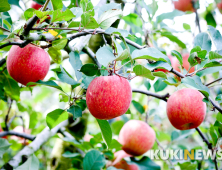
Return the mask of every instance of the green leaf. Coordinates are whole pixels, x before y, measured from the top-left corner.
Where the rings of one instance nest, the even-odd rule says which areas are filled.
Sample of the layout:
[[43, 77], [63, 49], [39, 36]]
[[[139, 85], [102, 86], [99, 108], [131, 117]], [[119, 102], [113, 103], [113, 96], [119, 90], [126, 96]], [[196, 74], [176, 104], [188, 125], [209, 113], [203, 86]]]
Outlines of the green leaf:
[[132, 100], [132, 102], [137, 111], [141, 114], [142, 114], [146, 111], [145, 110], [142, 105], [138, 102], [134, 100]]
[[219, 52], [219, 50], [222, 50], [222, 37], [219, 31], [214, 28], [215, 27], [209, 26], [208, 27], [208, 31], [212, 40], [214, 43], [214, 44]]
[[66, 95], [62, 93], [59, 94], [60, 98], [60, 102], [68, 102], [69, 100], [69, 96]]
[[[221, 94], [217, 95], [218, 96], [214, 99], [220, 104], [222, 103], [222, 94]], [[222, 117], [222, 114], [221, 113], [217, 113], [220, 114]], [[222, 120], [221, 118], [221, 122], [222, 124]]]
[[80, 153], [72, 153], [68, 151], [67, 151], [63, 154], [62, 155], [63, 157], [68, 158], [73, 158], [81, 156]]
[[61, 109], [57, 109], [47, 114], [46, 119], [47, 126], [51, 129], [58, 125], [60, 123], [68, 119], [68, 114], [65, 110]]
[[180, 40], [170, 32], [161, 32], [161, 36], [167, 37], [167, 38], [173, 42], [177, 43], [181, 48], [185, 49], [186, 47], [186, 45]]
[[92, 76], [96, 75], [99, 71], [98, 66], [95, 64], [93, 64], [89, 63], [91, 64], [86, 64], [81, 67], [80, 72], [82, 72], [86, 75], [88, 76]]
[[167, 86], [167, 84], [162, 80], [164, 79], [160, 78], [154, 83], [154, 88], [155, 92], [158, 92], [164, 90]]
[[80, 2], [80, 6], [83, 10], [83, 12], [85, 12], [93, 9], [93, 5], [92, 2], [88, 2], [88, 0], [81, 0]]
[[69, 61], [73, 68], [75, 72], [75, 75], [78, 81], [82, 78], [82, 73], [78, 71], [82, 66], [82, 61], [80, 60], [80, 56], [78, 52], [76, 51], [73, 52], [73, 51], [69, 53]]
[[153, 74], [152, 72], [153, 76], [164, 78], [167, 79], [167, 76], [164, 72], [160, 71], [158, 72], [153, 72]]
[[37, 157], [33, 154], [28, 158], [28, 160], [26, 162], [19, 166], [20, 167], [15, 168], [15, 170], [39, 170], [39, 161]]
[[1, 41], [8, 37], [7, 35], [0, 35], [0, 41]]
[[64, 92], [62, 88], [59, 86], [53, 81], [52, 80], [46, 81], [45, 82], [41, 80], [40, 80], [36, 82], [30, 82], [26, 85], [28, 86], [35, 85], [43, 85], [55, 88], [62, 91], [63, 92]]
[[8, 140], [1, 138], [0, 139], [0, 158], [2, 158], [4, 153], [8, 150], [11, 144], [8, 143]]
[[94, 18], [88, 13], [83, 13], [81, 16], [81, 27], [88, 29], [94, 29], [99, 27], [99, 25], [95, 19], [96, 18]]
[[110, 145], [109, 149], [116, 149], [114, 150], [118, 151], [122, 149], [122, 145], [115, 139], [112, 139], [112, 141]]
[[[47, 16], [48, 15], [50, 15], [54, 12], [52, 11], [45, 11], [43, 12], [38, 10], [34, 10], [34, 12], [38, 17], [39, 18], [41, 19]], [[32, 8], [31, 7], [31, 9], [32, 9]]]
[[91, 77], [84, 75], [82, 76], [83, 78], [82, 82], [84, 86], [83, 85], [84, 90], [85, 88], [86, 90], [91, 82], [95, 77]]
[[59, 9], [54, 11], [52, 15], [52, 20], [51, 22], [66, 21], [68, 21], [75, 17], [75, 16], [70, 9], [67, 8], [63, 13], [63, 11]]
[[201, 81], [200, 77], [199, 77], [195, 75], [196, 76], [191, 77], [187, 77], [183, 78], [181, 82], [185, 84], [193, 87], [201, 92], [207, 97], [209, 96], [210, 92], [207, 86], [203, 85]]
[[210, 132], [210, 136], [211, 136], [213, 142], [213, 146], [215, 146], [217, 143], [218, 137], [219, 139], [218, 131], [218, 127], [212, 126], [211, 125], [209, 132]]
[[67, 111], [73, 115], [73, 118], [74, 120], [79, 117], [82, 117], [82, 111], [80, 107], [76, 105], [72, 105]]
[[164, 61], [170, 63], [171, 63], [168, 57], [155, 48], [151, 47], [150, 48], [146, 48], [138, 50], [134, 50], [132, 54], [132, 58], [135, 59], [149, 59], [157, 61]]
[[90, 150], [92, 151], [87, 152], [83, 160], [83, 169], [86, 170], [99, 170], [103, 168], [105, 166], [106, 162], [105, 158], [99, 151], [95, 150]]
[[209, 52], [211, 49], [212, 43], [210, 37], [207, 33], [200, 33], [195, 37], [194, 42], [194, 46], [199, 46], [202, 48], [200, 49], [207, 50]]
[[4, 81], [4, 88], [5, 92], [8, 96], [14, 100], [18, 101], [20, 97], [20, 88], [18, 84], [15, 80], [10, 78], [7, 76], [5, 76]]
[[35, 12], [35, 9], [31, 8], [27, 9], [24, 13], [25, 19], [27, 20], [33, 16]]
[[158, 24], [159, 23], [165, 19], [171, 19], [171, 20], [178, 16], [181, 16], [185, 14], [184, 12], [178, 10], [174, 10], [174, 11], [167, 13], [162, 13], [161, 15], [157, 16], [156, 20]]
[[111, 27], [110, 27], [104, 31], [106, 32], [104, 33], [109, 34], [116, 34], [120, 35], [124, 37], [126, 37], [130, 35], [131, 35], [127, 30], [119, 29]]
[[197, 60], [196, 59], [197, 55], [198, 57], [197, 52], [192, 52], [194, 53], [191, 53], [188, 59], [188, 63], [189, 62], [191, 67], [192, 67], [198, 64]]
[[136, 163], [137, 165], [138, 167], [139, 165], [139, 169], [144, 170], [161, 170], [161, 167], [150, 159], [149, 157], [145, 156], [143, 157], [141, 158], [143, 159], [137, 160], [136, 158], [132, 157], [130, 158], [132, 162]]
[[60, 81], [71, 85], [76, 86], [80, 85], [80, 83], [74, 80], [65, 70], [62, 66], [60, 66], [61, 72], [58, 71], [56, 72], [58, 77], [60, 80]]
[[183, 28], [186, 30], [191, 30], [191, 28], [189, 24], [185, 23], [183, 23]]
[[181, 66], [183, 65], [183, 59], [180, 53], [175, 50], [173, 50], [172, 52], [171, 50], [171, 55], [176, 57], [178, 60]]
[[105, 142], [108, 147], [109, 148], [112, 141], [112, 131], [110, 126], [107, 120], [103, 120], [97, 119], [97, 121], [100, 127], [103, 138]]
[[63, 5], [62, 0], [51, 0], [52, 5], [53, 9], [53, 10], [62, 9], [63, 7]]
[[145, 67], [141, 65], [137, 65], [133, 68], [133, 72], [137, 75], [135, 76], [139, 76], [144, 77], [149, 79], [154, 80], [155, 78], [152, 74], [150, 70]]
[[205, 75], [217, 72], [221, 70], [222, 70], [222, 67], [215, 67], [211, 68], [208, 68], [204, 70], [200, 71], [195, 74], [200, 77], [201, 77]]
[[150, 63], [152, 64], [147, 63], [146, 68], [148, 68], [148, 69], [153, 71], [154, 70], [159, 68], [160, 69], [165, 69], [169, 71], [173, 68], [167, 63], [162, 61], [156, 61], [158, 62]]
[[144, 82], [144, 84], [147, 90], [149, 91], [151, 87], [151, 85], [149, 81], [150, 80], [145, 79]]
[[197, 168], [197, 164], [194, 164], [190, 162], [185, 162], [183, 163], [178, 163], [178, 164], [182, 170], [196, 170]]
[[63, 48], [67, 45], [68, 39], [66, 38], [62, 38], [64, 39], [59, 39], [52, 42], [52, 47], [56, 49], [57, 50], [65, 49]]
[[128, 58], [129, 54], [130, 55], [128, 50], [126, 48], [116, 59], [115, 57], [115, 61], [121, 61]]
[[124, 124], [124, 121], [120, 120], [118, 121], [114, 121], [111, 125], [112, 132], [116, 135], [118, 135], [120, 131]]
[[113, 9], [121, 9], [121, 4], [119, 3], [107, 3], [109, 4], [104, 4], [101, 9], [100, 7], [98, 10], [98, 16], [100, 16], [106, 11]]
[[216, 52], [210, 51], [209, 54], [209, 58], [210, 60], [214, 59], [218, 59], [222, 58], [222, 56]]
[[215, 67], [222, 66], [222, 64], [219, 62], [215, 61], [211, 61], [207, 63], [202, 67], [204, 68]]
[[0, 5], [1, 3], [0, 8], [0, 12], [5, 12], [10, 10], [11, 8], [9, 2], [8, 4], [8, 0], [0, 0]]
[[122, 10], [120, 9], [111, 9], [106, 11], [99, 17], [98, 21], [99, 25], [102, 29], [106, 29], [110, 27], [116, 20], [120, 18], [121, 15], [122, 17]]
[[51, 47], [48, 49], [48, 53], [53, 61], [58, 64], [61, 64], [62, 60], [63, 62], [63, 57], [61, 51], [54, 48], [55, 47]]
[[102, 46], [104, 47], [99, 48], [97, 52], [96, 51], [96, 56], [99, 63], [106, 67], [111, 61], [115, 60], [115, 57], [113, 53], [111, 48], [107, 46]]
[[[219, 112], [217, 115], [216, 119], [221, 123], [222, 123], [222, 114]], [[221, 100], [221, 96], [222, 96], [220, 93], [220, 104], [222, 102]], [[218, 96], [217, 95], [217, 97], [218, 97]], [[218, 100], [217, 99], [217, 101], [218, 101]]]
[[170, 77], [169, 76], [167, 80], [164, 80], [162, 81], [168, 85], [172, 85], [177, 86], [181, 83], [179, 82], [177, 82], [174, 78]]

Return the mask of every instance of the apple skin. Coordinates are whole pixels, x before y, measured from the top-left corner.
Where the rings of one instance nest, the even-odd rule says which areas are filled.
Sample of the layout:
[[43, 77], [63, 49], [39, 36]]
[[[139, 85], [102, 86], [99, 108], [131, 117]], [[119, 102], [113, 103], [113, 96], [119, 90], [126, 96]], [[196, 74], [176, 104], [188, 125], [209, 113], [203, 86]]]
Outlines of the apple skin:
[[113, 166], [117, 169], [130, 170], [139, 170], [139, 167], [135, 164], [129, 164], [123, 159], [115, 165]]
[[206, 111], [206, 104], [201, 100], [204, 98], [202, 94], [198, 91], [194, 89], [186, 88], [177, 91], [169, 97], [169, 98], [167, 102], [167, 115], [169, 120], [173, 126], [177, 129], [182, 130], [186, 130], [195, 128], [199, 126], [203, 121], [205, 117]]
[[39, 80], [43, 80], [49, 71], [50, 61], [49, 55], [42, 49], [31, 44], [30, 44], [23, 48], [18, 47], [20, 46], [12, 46], [9, 52], [7, 59], [7, 69], [11, 77], [21, 84], [25, 85], [29, 82], [35, 82]]
[[89, 85], [86, 94], [86, 103], [88, 108], [90, 112], [95, 118], [100, 119], [106, 119], [104, 120], [112, 119], [119, 116], [123, 115], [128, 109], [130, 105], [132, 97], [132, 91], [129, 83], [125, 78], [114, 75], [115, 76], [103, 76], [95, 78]]
[[222, 0], [221, 3], [218, 3], [217, 6], [221, 14], [222, 12]]
[[31, 1], [30, 6], [32, 8], [38, 10], [43, 6], [39, 4], [34, 1]]
[[194, 9], [192, 4], [192, 0], [179, 0], [177, 1], [173, 1], [173, 2], [175, 9], [185, 12], [188, 11], [192, 11], [193, 13]]
[[142, 121], [138, 120], [129, 120], [128, 122], [124, 124], [124, 125], [120, 131], [119, 136], [119, 141], [122, 145], [122, 149], [127, 153], [134, 156], [138, 156], [142, 155], [147, 152], [147, 151], [153, 147], [155, 140], [156, 137], [155, 132], [148, 124]]

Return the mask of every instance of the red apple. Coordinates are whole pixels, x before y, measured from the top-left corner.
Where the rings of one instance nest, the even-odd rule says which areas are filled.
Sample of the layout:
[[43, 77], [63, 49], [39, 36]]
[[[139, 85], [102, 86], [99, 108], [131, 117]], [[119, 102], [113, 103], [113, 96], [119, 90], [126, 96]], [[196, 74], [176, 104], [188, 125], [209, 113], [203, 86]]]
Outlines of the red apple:
[[[23, 132], [23, 126], [16, 126], [13, 130], [13, 131], [21, 133], [31, 134], [31, 130], [30, 129], [26, 129], [26, 127]], [[11, 136], [11, 139], [16, 140], [20, 143], [24, 143], [24, 138], [16, 136], [12, 135], [14, 136]], [[28, 145], [28, 141], [26, 139], [25, 144], [26, 145]]]
[[[4, 132], [3, 131], [1, 127], [0, 125], [0, 132]], [[5, 137], [0, 137], [6, 139], [7, 139], [7, 136], [3, 136]]]
[[221, 2], [217, 4], [218, 10], [219, 8], [220, 13], [222, 13], [222, 0]]
[[192, 4], [192, 0], [176, 0], [178, 1], [173, 1], [175, 9], [185, 12], [188, 11], [194, 11], [193, 5]]
[[86, 100], [87, 106], [90, 112], [95, 118], [108, 120], [122, 115], [127, 111], [130, 105], [132, 96], [132, 91], [129, 82], [125, 78], [114, 75], [115, 76], [103, 76], [95, 78], [89, 85], [87, 91], [86, 96]]
[[156, 138], [154, 130], [146, 123], [142, 121], [138, 120], [130, 120], [126, 123], [125, 123], [121, 130], [119, 134], [119, 141], [122, 145], [122, 149], [127, 153], [134, 156], [138, 156], [142, 155], [152, 148]]
[[21, 84], [25, 85], [29, 82], [35, 82], [39, 80], [43, 80], [49, 71], [50, 61], [49, 55], [41, 48], [38, 47], [31, 44], [30, 44], [23, 48], [18, 47], [20, 46], [12, 46], [9, 52], [7, 59], [7, 69], [11, 77]]
[[38, 10], [43, 6], [39, 4], [34, 1], [31, 1], [29, 6], [34, 9]]
[[117, 169], [130, 170], [139, 170], [139, 167], [135, 164], [129, 164], [123, 159], [115, 165], [113, 166]]
[[199, 126], [203, 121], [205, 117], [206, 111], [206, 105], [207, 104], [202, 101], [204, 97], [203, 96], [199, 91], [193, 89], [187, 88], [179, 90], [169, 97], [168, 101], [167, 102], [167, 115], [172, 125], [177, 129], [182, 130], [186, 130], [195, 128]]

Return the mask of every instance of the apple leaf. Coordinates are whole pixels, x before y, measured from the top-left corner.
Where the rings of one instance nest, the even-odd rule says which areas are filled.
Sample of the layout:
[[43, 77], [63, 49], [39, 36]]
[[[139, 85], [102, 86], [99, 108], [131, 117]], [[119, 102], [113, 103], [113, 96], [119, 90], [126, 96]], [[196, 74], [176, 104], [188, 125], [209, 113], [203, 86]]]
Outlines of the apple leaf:
[[80, 153], [73, 153], [69, 151], [67, 151], [61, 155], [66, 158], [73, 158], [81, 156]]
[[133, 72], [137, 75], [135, 76], [139, 76], [144, 77], [149, 79], [154, 80], [155, 78], [152, 74], [150, 70], [145, 67], [141, 65], [136, 65], [135, 67], [134, 65]]
[[179, 39], [170, 32], [161, 32], [161, 36], [167, 37], [167, 38], [173, 42], [177, 43], [181, 48], [185, 49], [186, 47], [186, 45]]
[[150, 63], [151, 64], [147, 63], [146, 68], [148, 68], [148, 69], [153, 71], [154, 70], [159, 68], [160, 69], [164, 69], [169, 71], [173, 68], [167, 63], [162, 61], [156, 61], [158, 62]]
[[8, 150], [11, 144], [9, 144], [8, 140], [1, 138], [0, 139], [0, 158], [2, 158], [4, 153]]
[[174, 11], [166, 13], [162, 13], [161, 15], [157, 16], [156, 21], [157, 19], [158, 24], [159, 23], [165, 19], [173, 19], [178, 16], [181, 16], [185, 14], [184, 12], [178, 10], [174, 10]]
[[116, 59], [115, 57], [115, 61], [121, 61], [128, 58], [129, 54], [130, 55], [128, 50], [126, 48]]
[[200, 49], [207, 50], [208, 53], [211, 49], [212, 43], [210, 37], [207, 33], [200, 33], [195, 37], [194, 42], [194, 46], [199, 46], [202, 48]]
[[4, 79], [4, 88], [5, 92], [8, 96], [14, 100], [18, 101], [20, 97], [20, 88], [17, 82], [13, 79], [7, 76], [5, 76]]
[[140, 114], [142, 114], [146, 111], [145, 110], [142, 105], [138, 102], [134, 100], [132, 100], [132, 103], [133, 105]]
[[113, 53], [111, 48], [107, 46], [102, 46], [104, 47], [99, 48], [97, 52], [96, 51], [96, 56], [99, 63], [104, 66], [106, 67], [110, 62], [116, 59]]
[[76, 105], [72, 105], [67, 111], [73, 115], [73, 119], [75, 119], [79, 117], [82, 117], [82, 111], [80, 107]]
[[122, 145], [115, 139], [112, 139], [112, 141], [110, 145], [109, 149], [116, 149], [114, 150], [118, 151], [122, 149]]
[[216, 52], [210, 51], [209, 54], [209, 58], [210, 60], [215, 59], [217, 59], [222, 58], [222, 56]]
[[[31, 8], [27, 9], [24, 13], [25, 19], [27, 20], [33, 16], [35, 12], [35, 9]], [[40, 11], [39, 10], [39, 12], [40, 12]]]
[[130, 35], [131, 35], [127, 30], [119, 29], [111, 27], [110, 27], [104, 31], [106, 32], [104, 33], [109, 34], [116, 34], [120, 35], [124, 37], [126, 37]]
[[150, 81], [146, 79], [144, 81], [144, 85], [148, 91], [150, 90], [151, 86]]
[[57, 109], [47, 114], [46, 119], [47, 126], [51, 129], [58, 125], [60, 123], [68, 119], [68, 114], [65, 110], [61, 109]]
[[54, 47], [50, 47], [48, 50], [48, 53], [53, 61], [58, 64], [62, 64], [61, 63], [63, 60], [62, 54], [60, 50], [55, 49]]
[[182, 163], [178, 163], [178, 165], [179, 165], [181, 169], [186, 170], [196, 170], [197, 168], [197, 164], [189, 162], [186, 162]]
[[80, 72], [82, 72], [86, 75], [89, 76], [93, 76], [99, 73], [99, 70], [97, 65], [95, 64], [89, 63], [91, 64], [86, 64], [81, 67]]
[[222, 37], [219, 31], [217, 30], [213, 27], [208, 25], [208, 31], [212, 40], [218, 51], [221, 50], [222, 50]]
[[5, 12], [10, 10], [11, 8], [10, 3], [9, 5], [8, 0], [0, 0], [1, 5], [0, 6], [0, 12]]
[[52, 47], [58, 50], [64, 49], [64, 48], [66, 45], [68, 41], [68, 39], [67, 38], [63, 38], [63, 39], [54, 40], [52, 43]]
[[88, 13], [83, 13], [81, 16], [81, 27], [88, 29], [94, 29], [99, 27], [99, 25], [95, 19], [96, 18], [94, 18]]
[[110, 126], [107, 120], [103, 120], [97, 119], [97, 121], [100, 127], [103, 138], [105, 142], [108, 147], [109, 148], [112, 141], [112, 131]]
[[124, 124], [124, 121], [120, 120], [112, 122], [111, 126], [112, 132], [116, 135], [118, 135], [120, 131]]
[[15, 168], [15, 170], [39, 170], [39, 161], [37, 157], [33, 154], [28, 158], [28, 160], [26, 162], [19, 166], [20, 167]]
[[[52, 11], [45, 11], [43, 12], [38, 10], [34, 10], [34, 12], [38, 17], [39, 18], [41, 19], [47, 16], [48, 15], [50, 15], [54, 12]], [[34, 8], [29, 8], [32, 9]], [[27, 11], [27, 10], [26, 9], [26, 11]], [[30, 12], [31, 12], [31, 11], [30, 10]]]
[[187, 77], [183, 78], [181, 82], [184, 84], [191, 86], [196, 89], [203, 93], [208, 99], [210, 92], [207, 86], [203, 85], [201, 81], [200, 77], [199, 77], [195, 75], [196, 76], [191, 77]]
[[106, 29], [110, 27], [116, 20], [120, 18], [121, 15], [122, 17], [122, 10], [120, 9], [112, 9], [108, 10], [103, 13], [102, 14], [99, 18], [98, 21], [99, 25], [102, 29]]
[[175, 50], [173, 50], [172, 52], [171, 50], [171, 55], [176, 57], [178, 60], [181, 66], [183, 65], [183, 59], [180, 53]]
[[168, 77], [168, 79], [162, 81], [168, 85], [172, 85], [177, 86], [181, 83], [179, 82], [177, 82], [174, 78], [170, 77]]
[[53, 9], [53, 10], [62, 9], [63, 7], [63, 5], [62, 0], [51, 0], [52, 5]]
[[91, 82], [95, 77], [90, 77], [85, 75], [81, 76], [83, 77], [82, 84], [83, 82], [83, 88], [86, 89], [87, 89], [89, 85]]
[[97, 170], [101, 169], [105, 166], [106, 162], [106, 160], [104, 156], [97, 150], [89, 150], [91, 151], [87, 152], [83, 160], [83, 169], [86, 170]]
[[130, 158], [133, 163], [137, 164], [138, 167], [139, 165], [139, 169], [150, 170], [161, 170], [161, 167], [150, 159], [149, 157], [145, 156], [143, 157], [139, 160], [135, 159], [137, 158], [132, 157]]
[[203, 67], [203, 68], [214, 67], [222, 66], [222, 64], [221, 63], [217, 61], [213, 61], [211, 60], [210, 62], [206, 63]]
[[164, 78], [167, 79], [167, 76], [164, 72], [160, 71], [158, 72], [153, 72], [153, 74], [152, 72], [153, 76]]
[[60, 9], [55, 10], [52, 15], [52, 19], [51, 22], [65, 21], [72, 20], [70, 19], [75, 18], [75, 16], [70, 9], [67, 8], [64, 12]]
[[162, 61], [166, 62], [171, 63], [169, 58], [165, 55], [155, 48], [151, 47], [147, 48], [145, 48], [137, 50], [134, 50], [132, 54], [132, 58], [135, 60], [136, 59], [149, 59], [157, 61]]
[[75, 72], [75, 75], [78, 81], [82, 78], [82, 74], [83, 73], [79, 72], [79, 70], [82, 66], [82, 61], [80, 60], [80, 56], [78, 52], [76, 51], [73, 52], [73, 51], [69, 53], [69, 61]]
[[167, 86], [167, 85], [163, 80], [165, 79], [162, 78], [160, 78], [155, 82], [153, 87], [154, 87], [155, 92], [158, 92], [164, 90]]
[[62, 91], [63, 92], [64, 92], [62, 88], [59, 86], [53, 81], [52, 80], [46, 81], [38, 80], [40, 81], [34, 82], [30, 82], [26, 85], [28, 86], [35, 85], [43, 85], [56, 88], [57, 89]]

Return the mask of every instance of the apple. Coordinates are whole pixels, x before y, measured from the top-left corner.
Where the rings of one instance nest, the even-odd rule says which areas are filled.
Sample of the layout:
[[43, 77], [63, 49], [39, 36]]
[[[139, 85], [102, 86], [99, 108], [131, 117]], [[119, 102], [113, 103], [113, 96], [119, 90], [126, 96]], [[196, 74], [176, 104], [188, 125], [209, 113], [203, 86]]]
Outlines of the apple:
[[127, 79], [124, 78], [119, 76], [114, 75], [112, 76], [103, 76], [95, 78], [89, 85], [86, 94], [86, 103], [88, 108], [90, 112], [95, 118], [100, 119], [106, 119], [104, 120], [112, 119], [119, 116], [123, 115], [128, 109], [130, 105], [132, 97], [132, 92], [131, 87]]
[[134, 156], [138, 156], [142, 155], [147, 152], [147, 151], [153, 147], [155, 140], [156, 137], [155, 132], [148, 124], [142, 121], [138, 120], [129, 120], [128, 122], [124, 124], [124, 125], [120, 131], [119, 136], [119, 141], [122, 145], [122, 149], [127, 153]]
[[38, 10], [43, 6], [34, 1], [30, 1], [30, 2], [29, 6], [34, 9]]
[[115, 165], [113, 166], [117, 169], [130, 170], [139, 170], [139, 167], [135, 164], [129, 164], [123, 159]]
[[35, 82], [39, 80], [43, 80], [47, 74], [49, 70], [50, 63], [50, 59], [49, 56], [43, 49], [31, 44], [30, 44], [21, 49], [19, 46], [12, 46], [9, 52], [7, 59], [7, 69], [10, 76], [18, 82], [24, 85], [25, 85], [29, 82]]
[[192, 2], [192, 0], [176, 0], [178, 1], [173, 1], [175, 9], [185, 12], [188, 11], [192, 11], [193, 13], [194, 10]]
[[[31, 134], [31, 130], [30, 129], [26, 129], [26, 127], [23, 132], [23, 126], [16, 126], [13, 130], [13, 131], [21, 133]], [[16, 136], [12, 135], [14, 136], [11, 136], [11, 139], [16, 140], [20, 143], [24, 143], [24, 138]], [[28, 145], [28, 141], [26, 139], [25, 144], [26, 145]]]
[[169, 98], [167, 102], [167, 115], [169, 120], [173, 126], [177, 129], [182, 130], [186, 130], [195, 128], [199, 126], [203, 121], [205, 117], [206, 111], [206, 105], [207, 104], [202, 101], [204, 97], [203, 96], [198, 90], [187, 88], [185, 88], [177, 91], [169, 97]]
[[219, 3], [217, 3], [217, 6], [221, 14], [222, 12], [222, 1]]

